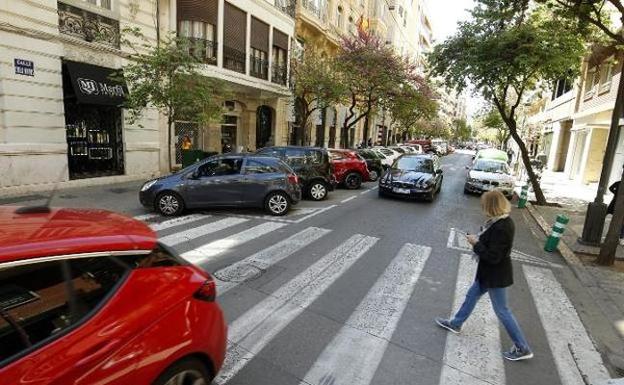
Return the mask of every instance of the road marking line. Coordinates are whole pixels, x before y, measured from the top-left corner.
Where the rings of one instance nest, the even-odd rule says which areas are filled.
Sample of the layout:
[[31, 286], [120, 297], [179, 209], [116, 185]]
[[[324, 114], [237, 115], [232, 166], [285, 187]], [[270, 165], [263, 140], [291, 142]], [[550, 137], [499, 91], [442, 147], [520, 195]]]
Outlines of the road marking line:
[[[461, 334], [457, 335], [448, 332], [443, 360], [444, 364], [439, 383], [441, 385], [472, 385], [505, 384], [505, 372], [501, 348], [498, 321], [493, 311], [487, 293], [478, 303], [469, 319], [464, 325]], [[465, 295], [475, 276], [476, 266], [470, 255], [462, 254], [460, 262], [455, 292], [453, 311], [457, 311], [463, 302]]]
[[196, 214], [170, 219], [160, 223], [154, 223], [149, 225], [152, 230], [157, 231], [161, 231], [173, 227], [191, 223], [202, 219], [209, 218], [211, 215]]
[[228, 336], [229, 344], [224, 364], [218, 376], [215, 380], [215, 384], [224, 384], [232, 378], [241, 370], [278, 334], [310, 305], [378, 241], [378, 238], [356, 234], [340, 245], [265, 299], [230, 324]]
[[310, 227], [270, 247], [260, 251], [244, 259], [226, 267], [214, 273], [213, 275], [217, 284], [217, 291], [218, 295], [222, 295], [238, 285], [256, 277], [263, 271], [286, 258], [332, 231], [314, 227]]
[[317, 211], [307, 215], [302, 218], [293, 221], [293, 223], [300, 223], [317, 215], [334, 208], [338, 206], [336, 205], [331, 205], [324, 208], [317, 210]]
[[228, 218], [185, 230], [160, 238], [161, 242], [169, 246], [174, 246], [200, 237], [206, 235], [211, 234], [248, 221], [248, 219], [238, 218]]
[[344, 199], [339, 203], [345, 203], [357, 198], [357, 196], [351, 196], [351, 197]]
[[181, 256], [190, 262], [196, 264], [202, 263], [231, 249], [269, 233], [287, 225], [283, 223], [267, 222], [222, 239], [217, 240], [201, 246], [181, 254]]
[[453, 248], [453, 244], [455, 239], [455, 229], [451, 227], [447, 243], [447, 248]]
[[158, 214], [153, 213], [149, 214], [146, 214], [134, 216], [133, 218], [137, 220], [144, 221], [158, 217], [160, 217], [160, 215]]
[[575, 309], [551, 270], [533, 266], [523, 265], [524, 272], [530, 291], [535, 302], [540, 319], [545, 331], [560, 378], [563, 385], [594, 384], [605, 382], [610, 378], [600, 355], [597, 351], [585, 329]]
[[431, 252], [431, 248], [406, 243], [386, 269], [335, 337], [326, 347], [302, 381], [301, 385], [345, 384], [354, 385], [367, 385], [371, 383], [397, 325], [406, 307], [425, 264]]

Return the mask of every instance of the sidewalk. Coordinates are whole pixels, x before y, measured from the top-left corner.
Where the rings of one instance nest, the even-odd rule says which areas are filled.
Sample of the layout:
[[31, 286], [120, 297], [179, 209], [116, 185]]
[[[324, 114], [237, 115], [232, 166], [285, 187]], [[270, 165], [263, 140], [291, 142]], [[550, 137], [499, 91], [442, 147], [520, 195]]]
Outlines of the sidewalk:
[[[582, 233], [587, 205], [595, 196], [597, 185], [580, 185], [571, 181], [562, 173], [544, 172], [541, 185], [547, 200], [551, 203], [558, 203], [561, 207], [529, 205], [528, 211], [542, 229], [546, 235], [550, 234], [552, 226], [557, 215], [563, 214], [569, 217], [570, 221], [562, 238], [559, 247], [559, 251], [581, 283], [606, 317], [612, 327], [624, 319], [624, 248], [618, 246], [616, 266], [608, 268], [594, 264], [599, 248], [580, 245], [577, 240]], [[613, 365], [624, 372], [624, 336], [620, 335], [620, 339], [601, 338], [601, 342], [607, 348], [609, 359]], [[608, 216], [603, 235], [606, 236], [610, 220]], [[605, 202], [609, 203], [613, 196], [609, 193], [605, 197]], [[530, 191], [529, 200], [535, 199]], [[615, 327], [612, 334], [616, 336]]]

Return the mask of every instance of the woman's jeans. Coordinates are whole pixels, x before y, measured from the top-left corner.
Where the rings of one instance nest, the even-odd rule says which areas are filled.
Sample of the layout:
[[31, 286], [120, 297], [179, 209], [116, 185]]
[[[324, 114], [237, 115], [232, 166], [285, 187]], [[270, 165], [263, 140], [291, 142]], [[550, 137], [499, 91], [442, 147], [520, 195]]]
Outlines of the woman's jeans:
[[516, 320], [507, 305], [507, 301], [506, 288], [492, 288], [482, 287], [476, 278], [474, 282], [467, 292], [464, 302], [459, 310], [450, 321], [452, 326], [460, 328], [470, 315], [474, 309], [478, 301], [482, 295], [488, 291], [495, 314], [504, 326], [508, 334], [516, 346], [524, 351], [529, 351], [531, 350]]

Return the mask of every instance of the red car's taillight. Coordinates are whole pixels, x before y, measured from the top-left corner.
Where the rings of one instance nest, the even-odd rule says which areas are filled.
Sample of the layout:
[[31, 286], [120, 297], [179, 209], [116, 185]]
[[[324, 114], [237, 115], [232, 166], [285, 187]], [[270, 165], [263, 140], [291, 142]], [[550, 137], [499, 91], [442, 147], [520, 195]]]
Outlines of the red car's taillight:
[[216, 285], [213, 279], [211, 278], [206, 280], [194, 294], [194, 298], [204, 301], [209, 302], [214, 302], [217, 296], [216, 289]]
[[299, 182], [298, 176], [295, 174], [289, 174], [288, 177], [288, 181], [293, 184], [298, 184]]

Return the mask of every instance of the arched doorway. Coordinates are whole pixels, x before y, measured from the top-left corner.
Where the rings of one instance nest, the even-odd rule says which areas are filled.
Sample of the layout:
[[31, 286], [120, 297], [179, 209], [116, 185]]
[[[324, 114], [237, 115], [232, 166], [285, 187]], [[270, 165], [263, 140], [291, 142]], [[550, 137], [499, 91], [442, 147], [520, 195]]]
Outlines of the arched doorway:
[[263, 105], [258, 108], [256, 114], [256, 147], [257, 149], [269, 146], [270, 145], [274, 145], [274, 138], [272, 137], [273, 119], [273, 111], [269, 106]]

